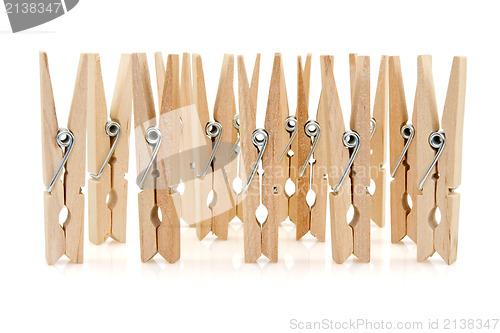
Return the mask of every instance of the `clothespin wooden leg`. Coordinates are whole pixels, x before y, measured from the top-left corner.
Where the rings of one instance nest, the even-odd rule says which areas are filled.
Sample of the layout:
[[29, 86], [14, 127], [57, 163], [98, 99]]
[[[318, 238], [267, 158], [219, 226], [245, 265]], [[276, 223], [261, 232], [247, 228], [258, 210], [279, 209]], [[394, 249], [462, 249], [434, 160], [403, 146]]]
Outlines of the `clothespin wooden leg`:
[[[342, 143], [345, 127], [339, 99], [333, 72], [333, 56], [321, 56], [322, 91], [318, 118], [323, 125], [322, 130], [326, 142], [327, 160], [326, 162], [330, 186], [335, 187], [339, 182], [344, 168], [348, 165], [349, 157], [349, 153]], [[342, 263], [353, 253], [353, 229], [347, 222], [347, 213], [351, 203], [351, 181], [350, 177], [345, 177], [343, 184], [337, 192], [330, 193], [330, 210], [331, 228], [332, 258], [337, 263]]]
[[[247, 183], [257, 160], [257, 150], [252, 141], [252, 135], [255, 128], [256, 112], [255, 100], [252, 96], [252, 92], [249, 86], [243, 57], [238, 55], [238, 90], [240, 125], [240, 138], [242, 161], [242, 179], [244, 188], [242, 194], [243, 199], [242, 204], [242, 220], [244, 228], [244, 242], [245, 262], [250, 263], [256, 262], [262, 254], [261, 239], [261, 227], [256, 217], [256, 210], [260, 203], [260, 191], [259, 178], [258, 173], [254, 175], [247, 187]], [[256, 62], [257, 69], [259, 65], [259, 55]]]
[[405, 203], [408, 192], [407, 187], [407, 182], [409, 166], [407, 161], [409, 153], [404, 150], [406, 145], [411, 143], [413, 136], [409, 135], [406, 140], [402, 137], [401, 132], [403, 128], [408, 123], [408, 115], [403, 82], [401, 69], [400, 58], [392, 55], [389, 59], [389, 115], [390, 119], [389, 123], [390, 139], [390, 166], [393, 179], [390, 186], [391, 232], [391, 239], [392, 243], [396, 243], [402, 240], [407, 234], [412, 240], [416, 241], [416, 233], [412, 234], [411, 227], [407, 232], [407, 225], [408, 215], [411, 209], [407, 203]]

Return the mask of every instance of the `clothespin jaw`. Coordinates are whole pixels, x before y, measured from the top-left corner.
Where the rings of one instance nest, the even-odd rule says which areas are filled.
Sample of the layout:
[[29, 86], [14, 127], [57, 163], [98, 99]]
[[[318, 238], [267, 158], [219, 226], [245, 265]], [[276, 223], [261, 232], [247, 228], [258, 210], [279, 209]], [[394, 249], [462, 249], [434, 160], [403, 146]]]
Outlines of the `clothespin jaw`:
[[391, 226], [391, 239], [392, 243], [396, 243], [400, 241], [407, 235], [416, 243], [416, 224], [412, 224], [408, 216], [411, 210], [410, 206], [407, 202], [410, 190], [408, 186], [409, 172], [410, 167], [409, 160], [409, 150], [415, 134], [413, 125], [408, 123], [408, 115], [401, 69], [400, 58], [392, 55], [389, 59], [389, 103], [390, 161], [391, 175], [393, 179], [390, 186]]
[[90, 241], [95, 244], [102, 244], [109, 236], [120, 242], [126, 242], [126, 214], [127, 196], [126, 192], [127, 184], [124, 175], [128, 169], [128, 139], [130, 131], [130, 119], [132, 104], [132, 90], [130, 56], [125, 54], [121, 60], [116, 84], [115, 93], [111, 107], [111, 120], [108, 120], [103, 82], [99, 54], [89, 54], [89, 100], [88, 123], [88, 170], [91, 176], [88, 182], [89, 210], [89, 233]]
[[272, 262], [278, 262], [278, 228], [281, 223], [288, 215], [288, 200], [285, 193], [285, 184], [288, 171], [288, 166], [285, 159], [280, 161], [280, 155], [285, 144], [288, 139], [288, 132], [284, 129], [283, 125], [288, 113], [288, 105], [281, 53], [276, 53], [274, 60], [265, 120], [265, 127], [268, 134], [268, 139], [267, 146], [262, 159], [264, 172], [262, 180], [262, 200], [269, 213], [265, 222], [262, 228], [262, 253]]
[[[48, 65], [47, 53], [40, 52], [40, 69], [42, 124], [43, 177], [46, 190], [44, 194], [44, 215], [45, 227], [46, 259], [48, 264], [55, 264], [64, 253], [73, 263], [83, 263], [84, 195], [80, 192], [85, 183], [86, 118], [87, 102], [88, 59], [86, 54], [81, 54], [68, 122], [68, 128], [64, 130], [58, 128], [57, 118], [51, 80]], [[59, 223], [59, 213], [65, 205], [68, 211], [68, 218], [61, 227]]]
[[466, 83], [467, 61], [466, 57], [454, 57], [442, 119], [442, 126], [446, 140], [446, 146], [438, 162], [439, 177], [437, 183], [437, 203], [441, 211], [441, 223], [436, 227], [434, 237], [434, 247], [447, 264], [453, 264], [456, 260], [457, 254], [460, 194], [455, 191], [461, 183], [462, 151]]

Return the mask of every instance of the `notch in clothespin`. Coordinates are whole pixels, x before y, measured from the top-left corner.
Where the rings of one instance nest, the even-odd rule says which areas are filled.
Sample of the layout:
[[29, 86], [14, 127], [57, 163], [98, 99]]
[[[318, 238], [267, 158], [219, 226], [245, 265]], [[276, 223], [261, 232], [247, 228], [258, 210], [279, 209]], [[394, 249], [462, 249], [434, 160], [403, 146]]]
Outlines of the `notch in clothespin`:
[[110, 111], [110, 119], [108, 120], [103, 82], [99, 54], [89, 54], [89, 109], [87, 114], [88, 142], [88, 170], [91, 177], [88, 182], [89, 237], [91, 242], [98, 245], [104, 243], [109, 236], [119, 242], [126, 242], [126, 234], [127, 192], [128, 184], [124, 174], [128, 172], [129, 142], [132, 102], [132, 82], [131, 55], [122, 55], [119, 66], [114, 95]]
[[[385, 213], [386, 171], [384, 165], [386, 161], [387, 153], [386, 145], [387, 141], [387, 125], [389, 101], [389, 87], [388, 60], [388, 56], [382, 56], [380, 63], [379, 72], [372, 114], [370, 126], [371, 134], [371, 157], [370, 178], [374, 181], [375, 188], [371, 196], [371, 207], [370, 209], [371, 219], [377, 226], [382, 227], [385, 225]], [[350, 66], [351, 90], [351, 98], [354, 98], [354, 91], [356, 74], [357, 54], [349, 54]]]
[[[81, 54], [69, 116], [67, 129], [59, 128], [58, 125], [53, 92], [46, 53], [40, 51], [40, 75], [41, 97], [42, 129], [43, 178], [46, 189], [44, 197], [45, 245], [45, 255], [48, 264], [55, 264], [64, 253], [73, 263], [83, 263], [84, 198], [81, 190], [85, 185], [86, 122], [87, 107], [88, 55]], [[66, 221], [60, 226], [59, 221], [59, 214], [65, 205], [68, 212]]]
[[243, 184], [243, 189], [240, 195], [241, 205], [241, 219], [243, 223], [244, 231], [244, 252], [245, 262], [250, 263], [256, 262], [260, 257], [262, 253], [262, 228], [256, 216], [257, 209], [261, 203], [260, 186], [258, 169], [268, 142], [268, 133], [263, 129], [255, 129], [256, 123], [256, 114], [257, 88], [260, 63], [260, 56], [258, 53], [255, 63], [251, 86], [249, 86], [247, 75], [243, 58], [240, 54], [237, 59], [238, 65], [238, 91], [240, 130], [241, 159], [240, 174]]
[[236, 215], [236, 195], [232, 187], [232, 183], [237, 173], [237, 155], [233, 149], [237, 140], [237, 129], [235, 125], [236, 108], [233, 85], [234, 69], [234, 55], [228, 55], [224, 56], [214, 110], [214, 120], [210, 121], [201, 57], [193, 54], [193, 94], [198, 117], [198, 121], [194, 124], [192, 135], [197, 148], [191, 167], [196, 169], [196, 181], [197, 193], [204, 207], [211, 190], [213, 195], [207, 210], [203, 207], [197, 225], [197, 235], [200, 240], [205, 238], [210, 231], [222, 240], [228, 239], [228, 224]]
[[[332, 255], [335, 263], [343, 263], [352, 253], [362, 262], [370, 262], [370, 196], [367, 190], [369, 183], [370, 145], [370, 66], [369, 57], [363, 56], [357, 57], [357, 63], [356, 76], [352, 100], [350, 130], [346, 132], [336, 86], [333, 73], [333, 56], [321, 56], [322, 89], [322, 111], [326, 122], [322, 129], [328, 142], [327, 147], [329, 152], [327, 160], [328, 178], [333, 191], [330, 195], [330, 206], [332, 241]], [[349, 224], [347, 218], [347, 211], [352, 204], [354, 211], [354, 218]]]
[[[159, 119], [157, 119], [146, 54], [132, 54], [134, 122], [136, 136], [136, 152], [139, 188], [143, 191], [139, 192], [139, 215], [141, 250], [141, 259], [144, 263], [154, 257], [157, 252], [170, 263], [176, 262], [180, 257], [180, 227], [179, 214], [177, 185], [179, 180], [179, 153], [180, 121], [176, 112], [177, 108], [179, 87], [179, 60], [177, 55], [169, 55], [165, 73], [160, 62], [157, 68], [159, 88], [162, 92]], [[161, 221], [157, 210], [161, 210]]]
[[[417, 152], [417, 161], [414, 165], [417, 171], [417, 206], [416, 210], [417, 230], [417, 261], [423, 261], [432, 255], [436, 250], [448, 265], [456, 261], [457, 253], [458, 225], [459, 204], [460, 196], [454, 190], [460, 185], [461, 175], [461, 162], [466, 76], [466, 57], [455, 57], [453, 62], [442, 120], [442, 130], [440, 130], [432, 73], [432, 56], [418, 56], [418, 73], [414, 120], [415, 132], [415, 145]], [[436, 221], [435, 215], [438, 208], [441, 213], [441, 222]]]
[[[324, 177], [325, 171], [321, 168], [326, 151], [325, 146], [320, 144], [321, 132], [321, 126], [319, 120], [309, 120], [308, 112], [310, 71], [311, 61], [311, 55], [308, 54], [304, 68], [302, 66], [302, 59], [298, 56], [297, 102], [297, 114], [298, 140], [296, 172], [296, 186], [297, 205], [296, 212], [297, 216], [296, 225], [296, 239], [298, 240], [310, 231], [318, 240], [323, 242], [325, 238], [325, 229], [327, 188], [321, 184], [322, 180], [321, 173]], [[314, 200], [310, 208], [307, 198], [313, 193]], [[311, 163], [313, 155], [315, 162]], [[318, 163], [318, 158], [322, 160]]]

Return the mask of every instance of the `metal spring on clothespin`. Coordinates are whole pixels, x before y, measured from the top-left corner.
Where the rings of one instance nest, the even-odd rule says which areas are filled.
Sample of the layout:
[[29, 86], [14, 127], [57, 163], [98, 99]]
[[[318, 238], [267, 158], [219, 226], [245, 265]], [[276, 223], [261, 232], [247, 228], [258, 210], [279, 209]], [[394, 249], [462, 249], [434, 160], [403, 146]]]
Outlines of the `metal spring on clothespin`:
[[297, 119], [294, 115], [290, 115], [292, 116], [289, 116], [285, 119], [284, 126], [287, 131], [287, 132], [291, 133], [291, 136], [284, 149], [280, 156], [280, 161], [282, 160], [285, 155], [288, 151], [297, 133]]
[[391, 172], [391, 176], [394, 178], [396, 172], [404, 157], [407, 152], [410, 145], [413, 139], [415, 134], [415, 130], [412, 124], [407, 124], [401, 128], [401, 135], [406, 141], [405, 145], [396, 163]]
[[429, 137], [429, 143], [432, 148], [437, 149], [437, 153], [418, 186], [418, 189], [421, 191], [426, 180], [431, 172], [433, 167], [435, 166], [445, 147], [446, 142], [445, 141], [445, 136], [443, 132], [433, 132]]
[[371, 132], [370, 139], [372, 138], [376, 130], [377, 124], [376, 119], [372, 117], [371, 116], [370, 123], [370, 128]]
[[155, 145], [151, 158], [138, 184], [139, 188], [143, 190], [143, 185], [146, 177], [149, 172], [156, 157], [162, 141], [162, 137], [161, 133], [159, 129], [155, 127], [151, 127], [147, 129], [145, 136], [146, 141], [151, 145]]
[[197, 173], [197, 176], [203, 178], [206, 174], [214, 158], [220, 144], [222, 137], [222, 135], [223, 129], [221, 124], [215, 121], [211, 121], [206, 124], [205, 130], [207, 136], [211, 138], [217, 138], [210, 157], [202, 173]]
[[343, 134], [343, 143], [346, 148], [354, 148], [354, 150], [348, 163], [348, 164], [341, 177], [338, 184], [336, 186], [333, 191], [334, 194], [336, 194], [340, 191], [340, 187], [341, 187], [351, 167], [358, 152], [360, 144], [360, 138], [357, 132], [349, 131]]
[[259, 128], [254, 131], [252, 135], [252, 141], [255, 147], [259, 149], [260, 148], [259, 154], [255, 163], [252, 169], [252, 171], [246, 184], [243, 190], [247, 191], [254, 176], [258, 168], [259, 163], [261, 160], [267, 145], [268, 141], [268, 133], [263, 129]]
[[100, 179], [103, 173], [106, 166], [109, 162], [116, 148], [116, 146], [120, 137], [121, 133], [121, 128], [118, 122], [112, 121], [108, 121], [105, 128], [106, 132], [109, 137], [116, 137], [103, 164], [102, 165], [97, 175], [91, 173], [90, 176], [96, 180]]
[[52, 190], [56, 181], [60, 175], [61, 172], [69, 157], [74, 145], [74, 137], [72, 133], [67, 129], [63, 128], [58, 131], [56, 138], [57, 144], [62, 148], [67, 148], [65, 154], [61, 163], [58, 168], [49, 185], [46, 191], [50, 194]]
[[311, 138], [311, 137], [315, 139], [314, 140], [309, 153], [303, 165], [300, 170], [299, 174], [299, 178], [302, 178], [308, 163], [309, 163], [319, 141], [321, 133], [321, 128], [318, 122], [314, 120], [310, 120], [304, 125], [304, 130], [307, 136]]

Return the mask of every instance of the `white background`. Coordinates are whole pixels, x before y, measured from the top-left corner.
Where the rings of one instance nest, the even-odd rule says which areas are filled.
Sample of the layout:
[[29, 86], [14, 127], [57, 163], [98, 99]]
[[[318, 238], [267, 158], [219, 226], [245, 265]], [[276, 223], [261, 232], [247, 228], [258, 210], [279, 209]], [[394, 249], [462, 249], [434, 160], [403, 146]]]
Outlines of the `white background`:
[[[492, 1], [353, 1], [340, 3], [335, 1], [110, 1], [82, 0], [72, 11], [58, 19], [23, 33], [11, 34], [6, 13], [0, 13], [0, 97], [2, 157], [2, 201], [0, 213], [0, 332], [99, 332], [103, 331], [160, 332], [216, 331], [221, 332], [288, 332], [292, 318], [303, 321], [329, 319], [340, 321], [358, 318], [391, 321], [425, 321], [437, 318], [499, 318], [499, 217], [495, 210], [498, 205], [498, 130], [500, 115], [497, 96], [500, 92], [499, 37], [500, 32], [499, 9]], [[290, 108], [294, 113], [296, 101], [296, 56], [313, 52], [310, 113], [313, 118], [317, 107], [320, 85], [318, 55], [335, 54], [335, 74], [346, 119], [350, 110], [348, 52], [372, 55], [372, 88], [373, 92], [381, 54], [401, 55], [408, 109], [412, 110], [416, 79], [416, 55], [432, 53], [437, 102], [442, 112], [453, 55], [468, 56], [468, 73], [463, 154], [463, 180], [459, 190], [462, 195], [458, 262], [448, 267], [437, 254], [425, 263], [416, 264], [416, 246], [409, 241], [391, 246], [389, 224], [383, 229], [372, 227], [372, 262], [362, 265], [351, 258], [345, 265], [335, 265], [330, 258], [330, 243], [320, 244], [308, 239], [296, 243], [293, 226], [286, 224], [280, 229], [280, 263], [243, 264], [242, 224], [232, 223], [229, 241], [195, 241], [192, 230], [184, 230], [182, 238], [182, 258], [177, 264], [169, 265], [160, 257], [147, 264], [140, 263], [134, 157], [131, 153], [128, 234], [127, 245], [109, 242], [99, 247], [88, 244], [86, 229], [84, 265], [69, 264], [65, 259], [53, 266], [46, 265], [44, 255], [38, 53], [41, 49], [48, 52], [59, 122], [66, 124], [80, 52], [98, 52], [101, 56], [108, 106], [111, 100], [120, 53], [125, 52], [147, 52], [152, 67], [154, 51], [169, 53], [196, 52], [203, 56], [209, 106], [214, 103], [223, 53], [244, 54], [249, 74], [257, 51], [262, 53], [257, 125], [262, 127], [274, 51], [283, 52]]]

